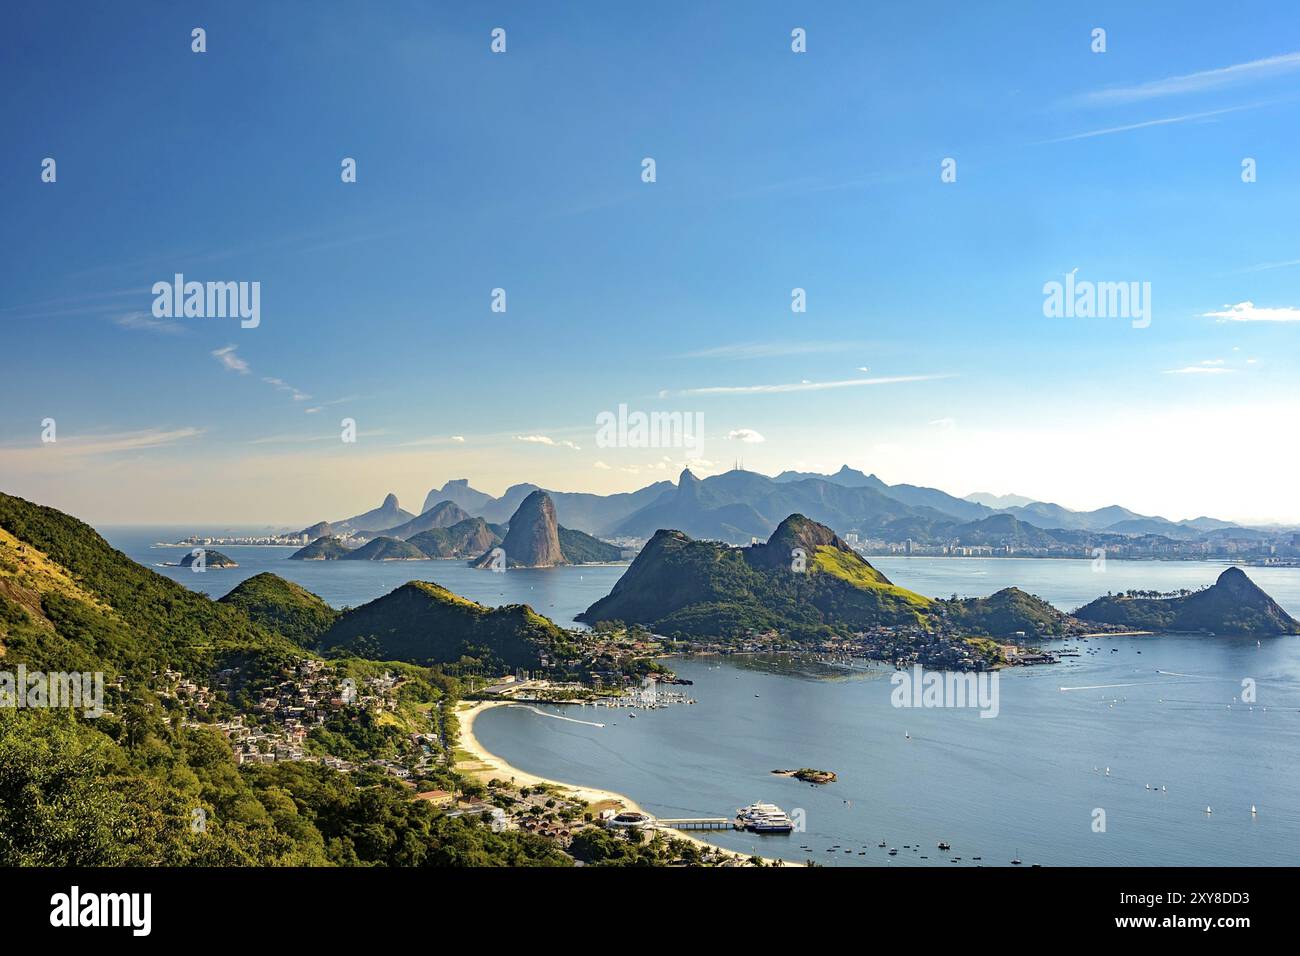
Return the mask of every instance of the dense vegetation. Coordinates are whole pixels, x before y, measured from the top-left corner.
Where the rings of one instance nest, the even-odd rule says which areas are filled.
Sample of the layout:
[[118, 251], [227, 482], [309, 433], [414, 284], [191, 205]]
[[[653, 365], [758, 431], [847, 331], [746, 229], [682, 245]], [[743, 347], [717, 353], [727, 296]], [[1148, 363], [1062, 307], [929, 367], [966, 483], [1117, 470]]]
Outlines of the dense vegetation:
[[[86, 525], [57, 511], [0, 493], [0, 653], [5, 669], [106, 672], [106, 713], [93, 719], [78, 709], [0, 708], [0, 865], [565, 865], [570, 861], [551, 840], [512, 831], [495, 833], [475, 816], [452, 816], [412, 796], [413, 790], [369, 761], [379, 758], [406, 760], [413, 751], [427, 755], [410, 784], [468, 794], [483, 788], [451, 770], [458, 682], [437, 671], [408, 664], [340, 658], [325, 666], [359, 685], [388, 671], [401, 680], [390, 709], [350, 708], [333, 716], [308, 739], [309, 749], [358, 762], [350, 774], [307, 760], [237, 766], [232, 747], [211, 722], [237, 715], [256, 725], [258, 690], [282, 682], [308, 654], [280, 631], [303, 643], [331, 614], [314, 595], [271, 575], [258, 575], [217, 603], [127, 559]], [[205, 687], [219, 668], [239, 676], [200, 710], [173, 693], [164, 673], [175, 669]]]
[[238, 866], [243, 865], [564, 865], [570, 861], [551, 842], [524, 833], [494, 833], [474, 817], [448, 818], [423, 801], [411, 801], [408, 789], [382, 775], [366, 772], [346, 776], [318, 764], [295, 762], [236, 768], [227, 743], [212, 730], [172, 730], [148, 712], [129, 712], [120, 719], [101, 718], [94, 726], [67, 713], [44, 711], [0, 711], [0, 865], [79, 866], [136, 865]]
[[512, 605], [490, 609], [461, 597], [431, 582], [410, 582], [380, 598], [345, 613], [325, 634], [320, 642], [323, 649], [337, 648], [360, 657], [428, 663], [452, 663], [473, 658], [485, 670], [537, 668], [544, 653], [553, 660], [575, 656], [572, 637], [526, 605]]
[[557, 528], [561, 550], [566, 560], [572, 564], [589, 563], [602, 563], [615, 562], [622, 559], [622, 549], [583, 532], [561, 527]]
[[1028, 638], [1066, 634], [1077, 624], [1042, 599], [1013, 587], [1001, 590], [986, 598], [954, 598], [941, 605], [949, 621], [969, 633], [978, 635], [1011, 636], [1022, 630]]
[[1075, 616], [1086, 620], [1121, 625], [1143, 630], [1193, 632], [1198, 631], [1231, 634], [1268, 635], [1300, 633], [1300, 624], [1251, 581], [1243, 571], [1234, 567], [1224, 571], [1212, 587], [1172, 597], [1136, 597], [1125, 594], [1100, 597], [1076, 611]]
[[264, 572], [245, 580], [220, 599], [220, 603], [236, 608], [251, 620], [290, 639], [304, 648], [313, 647], [318, 639], [338, 617], [338, 612], [317, 596], [298, 585], [270, 572]]
[[[739, 550], [713, 542], [694, 541], [679, 532], [661, 531], [648, 543], [610, 594], [583, 613], [584, 621], [619, 620], [644, 623], [661, 634], [691, 636], [727, 636], [775, 629], [801, 640], [878, 624], [917, 624], [923, 622], [933, 601], [894, 585], [825, 528], [799, 516], [792, 516], [779, 527], [767, 544]], [[794, 549], [803, 550], [802, 564], [795, 565]]]
[[428, 556], [415, 545], [399, 539], [381, 536], [373, 539], [342, 556], [342, 560], [367, 560], [380, 561], [403, 560], [427, 560]]
[[337, 537], [331, 536], [322, 536], [290, 555], [289, 560], [340, 560], [350, 553], [350, 549], [343, 545]]
[[435, 527], [412, 536], [406, 540], [432, 559], [475, 558], [501, 543], [501, 534], [480, 517], [466, 519], [448, 527]]
[[[0, 592], [0, 637], [10, 657], [55, 670], [90, 669], [116, 674], [128, 668], [159, 669], [170, 666], [193, 676], [206, 676], [218, 663], [251, 655], [290, 656], [298, 653], [291, 641], [262, 627], [236, 611], [137, 564], [107, 544], [92, 528], [64, 513], [0, 493], [0, 528], [9, 533], [0, 539], [0, 580], [7, 582]], [[73, 591], [43, 584], [61, 577], [76, 583]]]
[[659, 633], [676, 637], [726, 637], [774, 631], [797, 642], [886, 626], [954, 629], [976, 636], [1046, 635], [1063, 633], [1071, 627], [1071, 620], [1037, 597], [1010, 587], [988, 598], [936, 601], [896, 585], [825, 527], [797, 514], [782, 522], [766, 543], [740, 548], [691, 539], [677, 531], [660, 531], [645, 547], [609, 595], [589, 608], [581, 619], [593, 622], [615, 620], [643, 623]]

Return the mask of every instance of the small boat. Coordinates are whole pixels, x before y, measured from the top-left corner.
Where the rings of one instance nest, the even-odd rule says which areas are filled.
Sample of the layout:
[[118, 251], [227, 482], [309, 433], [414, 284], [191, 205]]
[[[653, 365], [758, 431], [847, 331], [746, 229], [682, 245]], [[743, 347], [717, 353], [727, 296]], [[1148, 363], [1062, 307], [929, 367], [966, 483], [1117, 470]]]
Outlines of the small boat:
[[947, 850], [951, 849], [951, 843], [944, 841], [939, 841], [937, 844], [937, 848], [943, 850]]
[[638, 716], [634, 713], [629, 713], [628, 717], [630, 718], [628, 719], [634, 719]]
[[889, 848], [888, 855], [892, 856], [896, 856], [899, 851], [895, 848]]
[[1252, 816], [1257, 815], [1257, 810], [1256, 806], [1252, 804], [1250, 813], [1251, 812]]
[[1018, 849], [1015, 856], [1011, 861], [1011, 865], [1021, 865], [1022, 861], [1019, 857]]
[[1212, 809], [1208, 804], [1205, 811], [1207, 815], [1213, 814], [1212, 813]]
[[879, 848], [883, 848], [887, 845], [885, 841], [881, 841], [878, 845]]

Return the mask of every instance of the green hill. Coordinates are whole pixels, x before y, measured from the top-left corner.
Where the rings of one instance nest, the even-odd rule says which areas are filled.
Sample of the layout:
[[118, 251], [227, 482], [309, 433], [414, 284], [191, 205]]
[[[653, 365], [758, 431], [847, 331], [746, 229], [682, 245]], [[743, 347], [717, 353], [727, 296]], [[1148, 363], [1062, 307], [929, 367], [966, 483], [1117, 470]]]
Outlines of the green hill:
[[407, 539], [408, 543], [416, 547], [431, 559], [473, 558], [501, 544], [502, 536], [481, 517], [467, 518], [449, 527], [437, 527], [418, 533]]
[[341, 560], [399, 561], [428, 560], [428, 556], [415, 545], [395, 538], [381, 536], [372, 540], [342, 556]]
[[1214, 585], [1200, 591], [1171, 597], [1151, 597], [1132, 593], [1100, 597], [1076, 611], [1075, 616], [1084, 620], [1125, 626], [1143, 630], [1258, 635], [1300, 634], [1300, 624], [1238, 568], [1232, 567], [1223, 571]]
[[290, 642], [261, 628], [240, 613], [136, 563], [112, 547], [89, 526], [61, 512], [0, 493], [0, 645], [5, 659], [53, 670], [103, 670], [113, 675], [133, 666], [160, 669], [170, 666], [195, 675], [205, 674], [219, 662], [251, 654], [282, 654], [296, 651]]
[[292, 640], [303, 647], [310, 648], [338, 617], [338, 613], [319, 597], [296, 584], [269, 572], [264, 572], [245, 580], [218, 601], [219, 603], [233, 607], [255, 622]]
[[539, 667], [543, 654], [552, 660], [572, 656], [570, 635], [524, 604], [489, 609], [430, 582], [410, 582], [384, 596], [343, 614], [320, 640], [321, 649], [339, 648], [363, 657], [428, 664], [457, 662], [469, 657], [506, 669]]
[[1021, 631], [1028, 637], [1041, 637], [1061, 635], [1077, 630], [1077, 622], [1036, 596], [1013, 587], [1003, 589], [988, 597], [960, 599], [940, 602], [950, 623], [974, 635], [997, 637], [1010, 637]]
[[337, 537], [327, 536], [318, 538], [310, 544], [300, 549], [289, 556], [289, 560], [340, 560], [350, 553], [350, 549], [344, 546]]
[[895, 585], [841, 541], [831, 530], [800, 515], [792, 515], [780, 524], [766, 543], [738, 549], [714, 542], [695, 541], [678, 531], [659, 531], [642, 550], [608, 596], [593, 604], [579, 619], [586, 621], [619, 620], [644, 624], [661, 633], [694, 636], [735, 636], [756, 631], [777, 630], [794, 637], [811, 637], [884, 624], [913, 625], [925, 623], [936, 602]]
[[583, 532], [559, 526], [557, 530], [562, 553], [567, 561], [574, 564], [589, 563], [606, 563], [622, 561], [622, 549]]

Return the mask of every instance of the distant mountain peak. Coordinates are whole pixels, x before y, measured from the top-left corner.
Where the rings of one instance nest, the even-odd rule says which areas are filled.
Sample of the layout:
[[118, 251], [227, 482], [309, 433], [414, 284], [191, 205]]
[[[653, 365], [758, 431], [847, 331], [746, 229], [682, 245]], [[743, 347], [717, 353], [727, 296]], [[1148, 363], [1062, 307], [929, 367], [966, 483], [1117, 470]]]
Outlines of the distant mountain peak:
[[[547, 492], [539, 489], [532, 492], [523, 500], [510, 519], [508, 530], [501, 546], [510, 565], [525, 567], [549, 567], [568, 563], [560, 544], [559, 529], [554, 502]], [[475, 562], [474, 567], [491, 567], [491, 552], [487, 552]]]
[[389, 492], [386, 496], [381, 507], [388, 509], [395, 509], [400, 507], [397, 496], [393, 493]]

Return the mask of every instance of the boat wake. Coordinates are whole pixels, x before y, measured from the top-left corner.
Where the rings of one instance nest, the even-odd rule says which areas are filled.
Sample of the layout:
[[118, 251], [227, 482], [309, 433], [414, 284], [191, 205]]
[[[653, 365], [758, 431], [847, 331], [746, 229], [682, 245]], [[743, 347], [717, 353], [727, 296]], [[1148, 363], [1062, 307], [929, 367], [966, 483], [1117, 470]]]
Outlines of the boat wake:
[[601, 728], [606, 727], [605, 723], [586, 721], [563, 716], [542, 711], [537, 708], [530, 706], [516, 704], [511, 706], [517, 708], [527, 710], [539, 716]]

